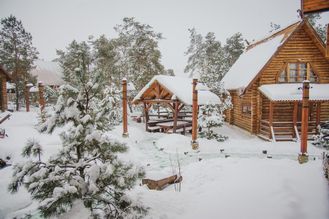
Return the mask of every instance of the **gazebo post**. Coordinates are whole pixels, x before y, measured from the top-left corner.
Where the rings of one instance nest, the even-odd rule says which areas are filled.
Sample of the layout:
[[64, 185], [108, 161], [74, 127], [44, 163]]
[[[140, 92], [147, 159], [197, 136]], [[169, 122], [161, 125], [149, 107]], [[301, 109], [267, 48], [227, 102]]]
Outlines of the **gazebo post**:
[[178, 101], [179, 100], [175, 99], [173, 105], [174, 103], [174, 120], [173, 129], [173, 133], [176, 133], [177, 125], [178, 111]]
[[197, 136], [198, 126], [197, 122], [198, 110], [198, 93], [196, 89], [196, 87], [198, 80], [195, 78], [193, 78], [193, 86], [192, 90], [193, 94], [192, 111], [192, 142], [191, 140], [192, 149], [196, 150], [197, 148], [198, 150], [199, 145], [197, 141]]
[[148, 110], [148, 106], [144, 101], [144, 108], [145, 122], [145, 128], [147, 132], [148, 130], [148, 123], [149, 119]]
[[125, 137], [129, 137], [128, 129], [128, 125], [127, 110], [127, 80], [128, 79], [124, 78], [122, 80], [122, 101], [123, 107], [122, 105], [123, 111], [123, 131], [122, 136]]
[[31, 87], [29, 83], [25, 83], [25, 87], [24, 91], [25, 99], [26, 108], [26, 112], [29, 112], [30, 110], [30, 87]]
[[301, 152], [298, 157], [298, 159], [300, 163], [304, 163], [308, 161], [307, 148], [308, 130], [309, 102], [309, 93], [310, 83], [308, 80], [304, 80], [303, 83], [303, 90], [302, 109], [302, 118], [301, 137]]

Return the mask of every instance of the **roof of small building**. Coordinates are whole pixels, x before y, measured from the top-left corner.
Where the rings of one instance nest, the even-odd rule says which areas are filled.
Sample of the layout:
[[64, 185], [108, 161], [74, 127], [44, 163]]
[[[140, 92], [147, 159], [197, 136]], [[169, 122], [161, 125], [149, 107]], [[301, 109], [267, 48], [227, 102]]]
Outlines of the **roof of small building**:
[[[264, 94], [269, 100], [274, 101], [302, 101], [302, 92], [303, 94], [302, 87], [302, 83], [288, 83], [286, 84], [273, 84], [263, 85], [258, 88], [262, 94]], [[329, 84], [317, 84], [313, 83], [315, 84], [310, 84], [309, 96], [309, 100], [312, 101], [328, 101], [329, 99]]]
[[[292, 24], [287, 27], [280, 30], [271, 35], [248, 46], [245, 51], [233, 65], [223, 78], [222, 81], [224, 83], [224, 87], [229, 90], [234, 90], [239, 89], [243, 90], [249, 86], [252, 82], [259, 74], [266, 65], [286, 41], [288, 41], [289, 37], [296, 31], [304, 24], [310, 29], [315, 38], [318, 40], [318, 36], [313, 29], [306, 19], [305, 20], [299, 21]], [[323, 46], [323, 42], [318, 44]]]
[[62, 70], [58, 63], [56, 62], [40, 60], [36, 60], [38, 61], [35, 61], [36, 68], [31, 71], [31, 73], [33, 76], [37, 76], [37, 80], [40, 81], [42, 81], [44, 85], [56, 85], [58, 86], [64, 84], [64, 82], [62, 78], [63, 76]]
[[[192, 79], [183, 77], [174, 76], [160, 75], [156, 75], [146, 84], [136, 96], [133, 101], [134, 103], [139, 102], [145, 92], [150, 88], [153, 83], [157, 82], [163, 87], [172, 94], [171, 100], [173, 97], [178, 99], [178, 100], [186, 105], [192, 105]], [[218, 96], [208, 90], [206, 86], [202, 85], [203, 86], [199, 86], [198, 93], [198, 105], [215, 104], [219, 104], [220, 100]]]

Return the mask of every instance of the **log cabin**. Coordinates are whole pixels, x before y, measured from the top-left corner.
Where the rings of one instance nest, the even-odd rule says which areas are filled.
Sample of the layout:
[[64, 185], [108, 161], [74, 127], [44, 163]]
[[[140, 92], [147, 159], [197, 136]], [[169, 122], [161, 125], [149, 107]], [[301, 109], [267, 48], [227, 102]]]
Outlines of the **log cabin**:
[[7, 80], [8, 82], [11, 78], [11, 77], [5, 69], [0, 65], [0, 110], [2, 111], [6, 111], [8, 107], [7, 94]]
[[329, 31], [327, 31], [327, 40], [325, 44], [310, 24], [306, 18], [276, 32], [265, 38], [249, 45], [244, 52], [234, 64], [222, 80], [226, 89], [231, 93], [233, 108], [226, 112], [226, 121], [262, 138], [266, 140], [278, 141], [299, 140], [301, 125], [302, 81], [307, 80], [311, 81], [310, 96], [309, 125], [308, 133], [310, 137], [317, 132], [317, 127], [321, 122], [329, 120]]

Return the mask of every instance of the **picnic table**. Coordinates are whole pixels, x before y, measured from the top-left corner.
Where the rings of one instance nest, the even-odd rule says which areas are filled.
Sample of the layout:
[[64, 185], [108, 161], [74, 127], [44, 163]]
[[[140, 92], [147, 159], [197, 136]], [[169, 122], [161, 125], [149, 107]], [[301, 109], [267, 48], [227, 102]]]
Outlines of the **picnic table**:
[[[174, 121], [170, 121], [166, 122], [163, 122], [157, 123], [157, 126], [161, 127], [164, 133], [169, 133], [173, 132], [174, 125]], [[177, 121], [176, 132], [183, 132], [185, 133], [187, 127], [191, 127], [191, 123], [186, 121]]]

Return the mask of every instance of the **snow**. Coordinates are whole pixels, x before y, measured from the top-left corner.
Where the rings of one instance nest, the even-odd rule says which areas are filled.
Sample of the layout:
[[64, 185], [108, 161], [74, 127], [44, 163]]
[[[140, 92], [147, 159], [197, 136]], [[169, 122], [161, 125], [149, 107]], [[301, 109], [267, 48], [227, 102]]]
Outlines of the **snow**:
[[226, 74], [222, 80], [224, 84], [224, 88], [230, 90], [238, 89], [242, 89], [246, 88], [249, 84], [256, 76], [270, 59], [281, 45], [283, 44], [284, 39], [287, 39], [287, 36], [284, 34], [279, 34], [263, 42], [245, 51], [233, 65], [229, 71]]
[[[258, 88], [267, 98], [273, 101], [301, 101], [302, 99], [302, 90], [303, 84], [301, 83], [290, 83], [288, 84], [273, 84], [263, 85]], [[329, 100], [329, 84], [310, 84], [309, 96], [309, 100], [314, 101], [320, 101]]]
[[62, 85], [64, 82], [62, 78], [63, 76], [62, 70], [57, 62], [47, 61], [42, 60], [38, 60], [36, 61], [35, 62], [36, 68], [31, 71], [31, 73], [33, 76], [37, 76], [37, 80], [40, 81], [42, 81], [44, 85]]
[[[164, 87], [174, 95], [176, 95], [179, 101], [180, 101], [186, 105], [192, 105], [192, 80], [191, 78], [187, 78], [175, 76], [157, 75], [150, 80], [146, 85], [136, 96], [133, 101], [134, 102], [140, 99], [144, 93], [153, 83], [157, 81], [162, 86]], [[205, 85], [200, 85], [199, 87], [203, 89], [198, 90], [198, 105], [213, 104], [219, 104], [220, 100], [218, 96], [217, 96], [213, 93], [209, 91]]]
[[[119, 154], [120, 158], [141, 165], [145, 168], [147, 178], [154, 179], [160, 179], [177, 173], [177, 159], [179, 159], [183, 178], [181, 192], [176, 192], [173, 185], [162, 191], [153, 191], [144, 186], [137, 186], [126, 194], [151, 209], [146, 218], [190, 219], [199, 218], [228, 218], [232, 219], [251, 218], [259, 219], [263, 218], [272, 219], [294, 218], [305, 219], [324, 219], [329, 218], [329, 190], [328, 183], [323, 175], [321, 155], [322, 150], [308, 143], [309, 162], [302, 165], [298, 163], [297, 158], [300, 148], [300, 142], [266, 142], [234, 126], [226, 125], [214, 130], [230, 138], [224, 142], [219, 142], [212, 140], [198, 139], [199, 147], [197, 151], [191, 149], [191, 136], [186, 136], [175, 134], [151, 133], [145, 132], [145, 124], [139, 123], [129, 120], [128, 132], [130, 138], [122, 138], [122, 127], [118, 126], [108, 134], [113, 138], [125, 142], [129, 148], [128, 154]], [[14, 112], [10, 119], [1, 124], [9, 136], [0, 140], [0, 158], [11, 155], [10, 163], [16, 163], [25, 160], [20, 155], [28, 137], [38, 139], [44, 151], [43, 157], [49, 157], [59, 149], [60, 141], [59, 135], [60, 131], [55, 131], [52, 135], [40, 134], [35, 130], [38, 115], [34, 112]], [[0, 170], [0, 218], [7, 218], [20, 217], [27, 213], [36, 214], [36, 201], [32, 201], [23, 187], [14, 196], [8, 193], [7, 188], [12, 172], [12, 166]], [[59, 218], [83, 219], [88, 218], [89, 212], [80, 201], [76, 201], [71, 210]], [[55, 193], [72, 193], [75, 188], [64, 185], [56, 189]], [[89, 183], [97, 179], [99, 170], [90, 167], [88, 171], [90, 178]], [[269, 160], [262, 150], [266, 150], [273, 158]], [[113, 170], [108, 168], [106, 172], [110, 175]]]

